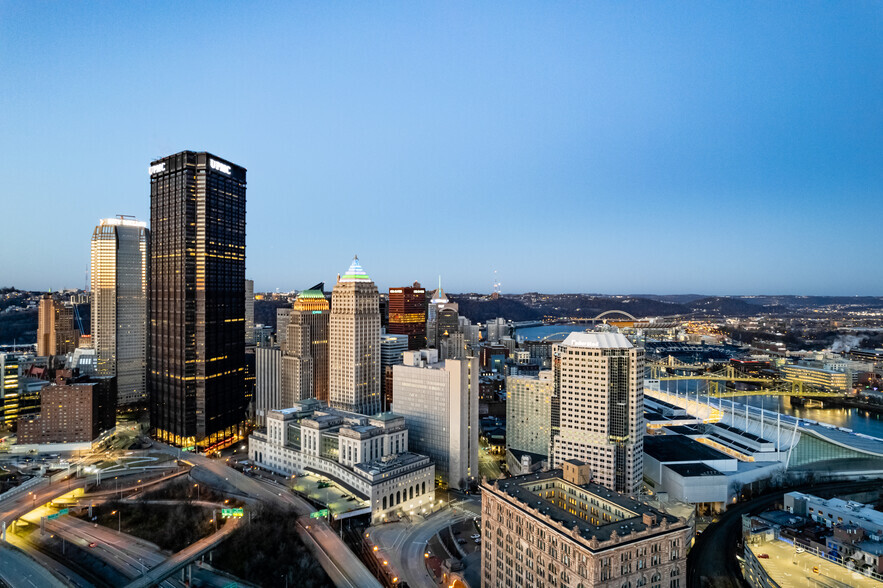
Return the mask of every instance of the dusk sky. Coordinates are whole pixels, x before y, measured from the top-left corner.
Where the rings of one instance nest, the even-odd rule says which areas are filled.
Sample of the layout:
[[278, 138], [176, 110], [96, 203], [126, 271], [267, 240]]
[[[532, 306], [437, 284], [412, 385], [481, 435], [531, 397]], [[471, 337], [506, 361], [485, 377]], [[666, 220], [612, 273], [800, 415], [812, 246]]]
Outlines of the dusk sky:
[[544, 292], [882, 295], [878, 240], [883, 209], [883, 4], [876, 2], [380, 3], [0, 2], [0, 285], [31, 289], [84, 287], [92, 231], [99, 219], [125, 213], [149, 222], [149, 162], [182, 150], [209, 151], [247, 168], [247, 273], [259, 291], [301, 289], [346, 271], [354, 253], [382, 290], [419, 280], [430, 287], [441, 273], [445, 290], [491, 292], [496, 270], [504, 292]]

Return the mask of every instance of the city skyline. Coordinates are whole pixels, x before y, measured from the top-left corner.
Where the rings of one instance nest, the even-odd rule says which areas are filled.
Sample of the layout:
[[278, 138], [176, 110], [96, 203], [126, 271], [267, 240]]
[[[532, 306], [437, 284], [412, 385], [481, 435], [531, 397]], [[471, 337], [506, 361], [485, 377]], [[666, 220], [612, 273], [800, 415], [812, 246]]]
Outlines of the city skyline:
[[[330, 284], [340, 260], [359, 253], [383, 290], [419, 280], [429, 286], [440, 273], [449, 292], [490, 292], [496, 276], [505, 292], [551, 292], [875, 295], [882, 283], [847, 246], [863, 240], [862, 219], [880, 215], [883, 90], [879, 8], [872, 4], [824, 5], [684, 4], [680, 8], [596, 3], [589, 6], [513, 5], [510, 10], [457, 6], [318, 7], [271, 5], [258, 12], [227, 4], [205, 5], [198, 31], [163, 9], [119, 4], [93, 12], [70, 6], [4, 4], [0, 10], [0, 62], [7, 91], [0, 93], [0, 115], [6, 139], [0, 149], [0, 170], [6, 180], [3, 246], [14, 253], [0, 262], [3, 285], [42, 290], [81, 286], [88, 268], [89, 248], [67, 245], [102, 219], [122, 213], [148, 219], [147, 166], [158, 156], [187, 149], [222, 153], [250, 169], [249, 273], [258, 291], [302, 289], [322, 278]], [[597, 246], [609, 250], [604, 262], [579, 268], [551, 251], [589, 251]], [[519, 247], [519, 238], [529, 241], [516, 256], [473, 255], [483, 239]], [[218, 124], [193, 125], [192, 110], [176, 108], [183, 96], [202, 96], [200, 118]], [[315, 243], [310, 256], [280, 267], [278, 251]], [[34, 201], [42, 204], [40, 222], [55, 229], [36, 239], [27, 218]], [[288, 231], [286, 222], [308, 206], [321, 208], [316, 221]], [[197, 49], [207, 57], [197, 67], [181, 66], [179, 57]], [[399, 243], [439, 243], [432, 254]], [[33, 156], [49, 146], [56, 154], [49, 161]]]

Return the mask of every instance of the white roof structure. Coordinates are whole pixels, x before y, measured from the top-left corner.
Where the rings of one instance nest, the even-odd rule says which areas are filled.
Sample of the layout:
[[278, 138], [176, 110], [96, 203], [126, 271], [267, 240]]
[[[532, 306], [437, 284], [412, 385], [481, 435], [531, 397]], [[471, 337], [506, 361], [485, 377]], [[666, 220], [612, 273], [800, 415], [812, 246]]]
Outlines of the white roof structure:
[[344, 275], [340, 278], [339, 282], [371, 282], [371, 279], [361, 266], [357, 256], [355, 256], [350, 267]]
[[565, 346], [579, 348], [602, 349], [610, 349], [633, 348], [633, 344], [621, 333], [612, 333], [608, 332], [596, 333], [574, 332], [569, 334], [562, 344]]

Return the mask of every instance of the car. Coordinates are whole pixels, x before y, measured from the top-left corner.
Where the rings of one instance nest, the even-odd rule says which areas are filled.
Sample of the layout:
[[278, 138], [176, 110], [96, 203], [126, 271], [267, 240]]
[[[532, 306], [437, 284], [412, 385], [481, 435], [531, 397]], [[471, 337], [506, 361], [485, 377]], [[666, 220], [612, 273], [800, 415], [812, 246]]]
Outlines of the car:
[[796, 553], [804, 553], [805, 551], [805, 549], [801, 547], [797, 547], [796, 549]]
[[89, 548], [93, 548], [97, 546], [97, 543], [93, 542], [90, 542], [88, 545]]
[[816, 574], [820, 573], [819, 567], [818, 566], [814, 566], [813, 569], [813, 573], [817, 573]]
[[768, 559], [769, 559], [769, 555], [765, 553], [758, 554], [757, 558]]
[[475, 544], [481, 544], [482, 541], [481, 538], [476, 538], [474, 541]]
[[460, 538], [456, 540], [459, 545], [464, 545], [466, 542], [466, 540], [461, 538]]
[[472, 539], [476, 539], [480, 538], [480, 535], [478, 534], [474, 534], [469, 537]]

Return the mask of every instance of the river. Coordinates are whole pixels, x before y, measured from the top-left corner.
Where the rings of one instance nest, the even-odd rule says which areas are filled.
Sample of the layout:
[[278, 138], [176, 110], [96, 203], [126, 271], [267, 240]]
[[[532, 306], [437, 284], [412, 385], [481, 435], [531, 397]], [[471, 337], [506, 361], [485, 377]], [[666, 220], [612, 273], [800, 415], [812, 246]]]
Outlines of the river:
[[[809, 408], [801, 406], [792, 406], [789, 397], [761, 396], [742, 396], [734, 398], [735, 402], [757, 407], [787, 415], [846, 428], [855, 432], [883, 438], [883, 415], [856, 408]], [[666, 381], [660, 383], [664, 389], [667, 385], [670, 392], [683, 394], [688, 388], [691, 394], [697, 390], [698, 381]], [[725, 405], [729, 400], [723, 399]]]
[[[796, 417], [834, 425], [850, 429], [855, 432], [883, 438], [883, 415], [872, 413], [858, 408], [832, 408], [822, 409], [791, 406], [789, 397], [746, 396], [733, 399], [737, 402], [767, 409]], [[516, 337], [525, 340], [539, 340], [549, 337], [553, 339], [564, 339], [570, 332], [586, 330], [587, 325], [546, 325], [535, 327], [529, 327], [516, 330]], [[688, 382], [681, 381], [676, 383], [681, 393], [685, 391]], [[691, 380], [689, 388], [691, 393], [695, 392], [697, 382]], [[662, 385], [671, 384], [671, 391], [674, 392], [676, 382], [663, 382]]]

